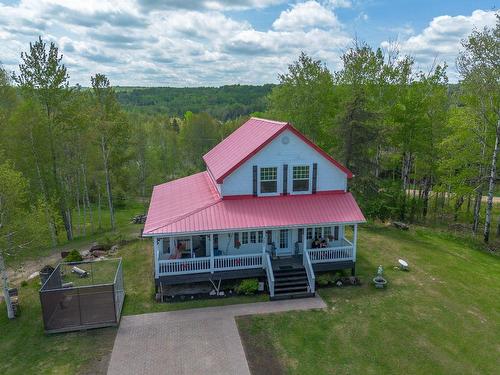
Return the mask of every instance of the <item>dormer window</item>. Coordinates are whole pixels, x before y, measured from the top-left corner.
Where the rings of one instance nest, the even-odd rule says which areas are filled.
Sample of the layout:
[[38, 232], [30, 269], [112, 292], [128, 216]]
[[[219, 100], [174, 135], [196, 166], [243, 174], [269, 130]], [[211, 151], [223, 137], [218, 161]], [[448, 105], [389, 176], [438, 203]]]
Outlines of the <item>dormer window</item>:
[[278, 174], [277, 167], [264, 167], [260, 169], [260, 194], [270, 194], [277, 193], [278, 185], [278, 180], [277, 178]]
[[293, 179], [292, 184], [293, 192], [308, 192], [310, 189], [310, 169], [309, 165], [300, 165], [296, 166], [293, 166], [292, 179]]

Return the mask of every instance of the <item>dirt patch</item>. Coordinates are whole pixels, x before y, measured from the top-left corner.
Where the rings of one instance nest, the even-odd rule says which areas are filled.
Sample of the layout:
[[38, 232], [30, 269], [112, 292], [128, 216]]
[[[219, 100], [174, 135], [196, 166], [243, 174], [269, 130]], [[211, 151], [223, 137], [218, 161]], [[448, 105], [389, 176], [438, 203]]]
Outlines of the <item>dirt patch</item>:
[[281, 375], [286, 374], [279, 360], [278, 353], [276, 348], [264, 331], [258, 330], [252, 328], [252, 317], [248, 316], [236, 317], [236, 320], [239, 333], [243, 346], [251, 374], [255, 375], [259, 374], [274, 375]]

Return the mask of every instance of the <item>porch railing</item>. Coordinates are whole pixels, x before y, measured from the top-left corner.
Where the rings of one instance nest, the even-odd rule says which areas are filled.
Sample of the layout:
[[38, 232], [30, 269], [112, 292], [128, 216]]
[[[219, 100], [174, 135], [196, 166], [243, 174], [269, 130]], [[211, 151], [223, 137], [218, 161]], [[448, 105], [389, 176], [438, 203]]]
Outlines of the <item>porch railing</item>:
[[171, 260], [157, 260], [159, 275], [174, 275], [200, 273], [207, 273], [217, 271], [224, 271], [257, 268], [262, 268], [262, 254], [248, 254], [244, 255], [218, 256], [212, 258], [210, 257], [191, 258]]
[[171, 260], [158, 260], [159, 266], [159, 274], [170, 274], [168, 275], [184, 274], [199, 273], [210, 272], [210, 257], [204, 257], [202, 258], [191, 258]]
[[266, 273], [269, 290], [270, 297], [274, 297], [275, 280], [272, 268], [272, 265], [269, 253], [265, 252], [262, 256], [263, 262], [263, 268], [265, 269]]
[[214, 271], [222, 271], [242, 269], [262, 268], [262, 254], [251, 254], [247, 255], [240, 255], [224, 256], [220, 256], [214, 257]]
[[309, 249], [307, 251], [308, 254], [312, 263], [320, 263], [336, 261], [353, 260], [353, 245], [343, 246], [327, 248]]
[[309, 254], [307, 250], [303, 252], [303, 265], [306, 271], [307, 277], [308, 278], [309, 290], [312, 293], [316, 292], [315, 291], [315, 276], [311, 261]]

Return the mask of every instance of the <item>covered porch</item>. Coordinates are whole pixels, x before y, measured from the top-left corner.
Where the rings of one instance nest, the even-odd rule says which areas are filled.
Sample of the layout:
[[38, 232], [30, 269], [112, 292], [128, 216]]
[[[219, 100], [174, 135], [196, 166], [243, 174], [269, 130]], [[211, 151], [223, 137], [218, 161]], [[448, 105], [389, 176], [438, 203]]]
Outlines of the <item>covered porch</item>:
[[309, 264], [313, 265], [348, 261], [355, 262], [356, 254], [357, 224], [334, 224], [316, 226], [281, 228], [269, 228], [200, 234], [191, 234], [159, 237], [154, 237], [155, 278], [194, 274], [207, 274], [208, 277], [220, 275], [220, 273], [242, 270], [257, 270], [261, 272], [267, 268], [272, 268], [273, 261], [292, 257], [301, 259], [305, 267]]

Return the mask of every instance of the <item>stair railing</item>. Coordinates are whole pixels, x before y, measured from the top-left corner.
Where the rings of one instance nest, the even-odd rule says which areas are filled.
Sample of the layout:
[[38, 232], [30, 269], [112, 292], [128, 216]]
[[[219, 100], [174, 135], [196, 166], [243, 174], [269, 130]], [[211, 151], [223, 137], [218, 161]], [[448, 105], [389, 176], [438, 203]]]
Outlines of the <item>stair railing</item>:
[[306, 271], [307, 276], [309, 285], [309, 290], [311, 293], [315, 293], [315, 276], [311, 261], [308, 250], [304, 248], [303, 255], [303, 265]]
[[271, 259], [269, 255], [270, 254], [266, 252], [264, 253], [263, 254], [263, 262], [264, 268], [266, 271], [268, 285], [269, 289], [270, 297], [274, 297], [275, 281], [273, 272], [272, 267]]

